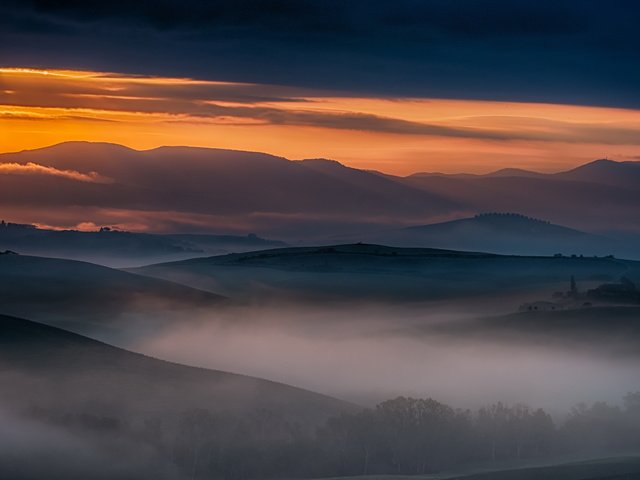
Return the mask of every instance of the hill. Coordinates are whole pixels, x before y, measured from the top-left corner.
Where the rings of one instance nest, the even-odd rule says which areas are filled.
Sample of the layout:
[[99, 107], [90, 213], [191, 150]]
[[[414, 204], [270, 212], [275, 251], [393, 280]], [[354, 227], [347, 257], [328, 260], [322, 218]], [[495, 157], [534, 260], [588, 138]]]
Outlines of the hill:
[[344, 480], [348, 478], [355, 480], [407, 480], [411, 479], [420, 480], [534, 480], [541, 479], [564, 480], [637, 480], [640, 476], [640, 457], [636, 455], [614, 456], [578, 461], [559, 461], [555, 464], [549, 461], [528, 461], [524, 466], [510, 465], [495, 465], [487, 464], [474, 468], [468, 468], [428, 475], [387, 475], [340, 477], [334, 480]]
[[352, 238], [377, 243], [408, 247], [417, 247], [424, 246], [517, 255], [552, 255], [556, 253], [594, 255], [604, 255], [615, 254], [619, 256], [634, 256], [635, 250], [626, 248], [624, 244], [603, 236], [591, 234], [558, 225], [542, 220], [511, 213], [487, 213], [468, 218], [433, 224], [420, 225], [366, 234], [356, 235]]
[[123, 231], [106, 227], [96, 231], [56, 230], [40, 228], [27, 224], [13, 224], [2, 221], [0, 225], [0, 249], [9, 249], [22, 254], [63, 258], [87, 261], [115, 267], [128, 267], [163, 261], [179, 260], [193, 257], [284, 246], [283, 242], [264, 239], [254, 235], [219, 235], [199, 234], [195, 235], [183, 234], [154, 234]]
[[[325, 396], [279, 383], [220, 371], [201, 369], [163, 361], [114, 347], [68, 331], [18, 318], [0, 315], [0, 364], [2, 368], [2, 380], [17, 380], [16, 373], [27, 378], [25, 382], [17, 381], [10, 390], [3, 388], [3, 406], [19, 405], [26, 400], [34, 406], [59, 407], [81, 411], [85, 405], [100, 403], [107, 409], [151, 416], [155, 413], [174, 414], [189, 408], [203, 408], [219, 410], [247, 412], [260, 408], [271, 409], [293, 419], [312, 423], [343, 411], [354, 410], [353, 405]], [[46, 391], [47, 395], [37, 394]]]
[[474, 297], [505, 300], [505, 296], [557, 289], [565, 289], [570, 275], [575, 275], [579, 281], [593, 281], [618, 278], [622, 273], [636, 279], [640, 273], [637, 263], [610, 258], [513, 256], [421, 248], [401, 248], [362, 244], [304, 247], [277, 249], [151, 265], [131, 270], [137, 273], [166, 279], [240, 298], [257, 297], [269, 298], [330, 299], [382, 301], [425, 301]]
[[454, 322], [420, 326], [404, 332], [415, 336], [441, 334], [452, 340], [466, 342], [477, 342], [482, 339], [491, 342], [499, 342], [509, 345], [520, 345], [524, 348], [536, 346], [551, 350], [568, 352], [573, 350], [585, 353], [592, 356], [601, 355], [612, 358], [637, 358], [640, 354], [640, 307], [636, 305], [599, 305], [594, 306], [553, 311], [529, 311], [493, 316], [485, 316]]
[[428, 176], [414, 175], [403, 179], [407, 184], [457, 201], [466, 206], [468, 210], [477, 213], [486, 212], [514, 211], [527, 216], [546, 219], [556, 224], [567, 225], [586, 231], [604, 231], [616, 229], [634, 230], [632, 219], [640, 215], [640, 190], [626, 185], [616, 185], [591, 181], [568, 179], [561, 176], [546, 175], [538, 177], [526, 176], [483, 176], [468, 178], [458, 178], [454, 176]]
[[82, 333], [106, 335], [109, 339], [119, 335], [120, 326], [125, 325], [130, 332], [140, 329], [158, 329], [177, 312], [184, 311], [196, 312], [200, 309], [220, 307], [224, 299], [218, 295], [171, 282], [147, 277], [84, 262], [18, 255], [0, 255], [0, 313], [31, 318]]
[[606, 159], [599, 159], [565, 172], [553, 174], [553, 178], [558, 178], [568, 180], [597, 183], [633, 189], [637, 189], [640, 185], [640, 161], [629, 161], [619, 162]]
[[205, 470], [214, 453], [202, 449], [202, 440], [216, 439], [232, 466], [218, 465], [221, 471], [242, 464], [244, 455], [250, 456], [262, 445], [278, 445], [312, 429], [332, 415], [358, 410], [355, 406], [326, 396], [275, 382], [220, 371], [195, 368], [168, 362], [123, 350], [73, 333], [18, 318], [0, 315], [0, 387], [3, 393], [0, 403], [0, 417], [3, 427], [0, 433], [0, 477], [23, 480], [34, 480], [42, 478], [79, 479], [91, 478], [104, 480], [142, 478], [182, 480], [194, 477], [191, 473], [201, 462], [201, 470]]
[[640, 456], [622, 456], [553, 465], [507, 469], [503, 470], [479, 472], [466, 475], [447, 477], [452, 479], [479, 480], [524, 480], [541, 478], [559, 480], [634, 480], [640, 478]]

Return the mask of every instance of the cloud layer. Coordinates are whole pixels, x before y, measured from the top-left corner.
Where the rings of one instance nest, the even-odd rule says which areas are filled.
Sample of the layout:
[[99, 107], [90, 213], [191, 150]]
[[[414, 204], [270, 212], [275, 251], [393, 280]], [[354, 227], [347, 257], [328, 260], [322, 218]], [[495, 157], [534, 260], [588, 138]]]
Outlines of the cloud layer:
[[449, 1], [445, 0], [350, 1], [328, 0], [225, 0], [213, 2], [186, 0], [92, 2], [88, 1], [6, 0], [0, 8], [0, 44], [7, 47], [2, 56], [9, 64], [115, 71], [131, 71], [168, 76], [178, 76], [344, 90], [359, 96], [399, 96], [554, 102], [631, 107], [640, 107], [640, 67], [637, 22], [640, 6], [631, 1], [559, 0], [551, 3], [532, 0]]
[[109, 183], [110, 180], [103, 177], [96, 172], [84, 173], [72, 170], [62, 170], [51, 167], [41, 165], [31, 162], [25, 164], [13, 163], [0, 163], [0, 175], [6, 174], [13, 175], [47, 175], [69, 179], [84, 182]]
[[640, 141], [640, 110], [547, 104], [408, 98], [358, 97], [346, 92], [262, 84], [212, 81], [187, 78], [131, 75], [87, 71], [46, 70], [0, 67], [0, 122], [4, 126], [0, 135], [0, 152], [73, 140], [116, 142], [138, 148], [151, 148], [168, 144], [192, 145], [263, 151], [289, 157], [331, 157], [359, 167], [378, 169], [392, 173], [412, 173], [418, 170], [469, 171], [488, 170], [512, 166], [543, 169], [566, 168], [604, 155], [632, 157], [638, 154]]

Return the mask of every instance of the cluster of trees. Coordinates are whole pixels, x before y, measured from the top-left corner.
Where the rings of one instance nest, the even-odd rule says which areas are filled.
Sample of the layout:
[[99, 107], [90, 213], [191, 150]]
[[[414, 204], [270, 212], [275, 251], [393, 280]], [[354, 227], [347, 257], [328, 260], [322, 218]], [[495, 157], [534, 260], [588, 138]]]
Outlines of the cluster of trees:
[[259, 478], [300, 478], [387, 474], [424, 474], [437, 472], [471, 463], [534, 459], [563, 454], [607, 454], [640, 450], [640, 392], [627, 394], [621, 407], [601, 403], [576, 405], [561, 424], [556, 424], [545, 411], [520, 405], [513, 406], [497, 403], [475, 411], [457, 410], [431, 399], [398, 398], [384, 402], [374, 408], [331, 418], [322, 426], [313, 431], [307, 430], [270, 411], [260, 410], [249, 415], [237, 416], [200, 409], [186, 411], [174, 419], [148, 419], [134, 427], [130, 422], [80, 416], [57, 419], [75, 429], [80, 426], [113, 434], [119, 430], [153, 448], [160, 457], [177, 466], [190, 478], [214, 478], [236, 480]]
[[504, 212], [488, 212], [486, 213], [475, 214], [475, 218], [498, 218], [503, 217], [520, 219], [539, 223], [550, 224], [549, 221], [527, 216], [520, 214], [516, 213]]

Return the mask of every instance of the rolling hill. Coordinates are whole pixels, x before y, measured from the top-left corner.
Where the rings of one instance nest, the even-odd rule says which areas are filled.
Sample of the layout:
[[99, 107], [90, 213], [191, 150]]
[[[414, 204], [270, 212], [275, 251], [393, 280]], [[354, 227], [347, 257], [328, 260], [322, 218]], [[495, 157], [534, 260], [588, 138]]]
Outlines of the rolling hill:
[[516, 480], [550, 479], [557, 480], [637, 480], [640, 476], [640, 458], [636, 455], [612, 457], [575, 462], [561, 463], [556, 465], [532, 466], [491, 471], [490, 467], [475, 473], [468, 473], [464, 475], [447, 475], [443, 477], [453, 480]]
[[480, 297], [505, 300], [508, 295], [531, 294], [538, 291], [552, 292], [556, 289], [566, 289], [569, 276], [574, 275], [579, 281], [594, 283], [608, 279], [615, 279], [624, 274], [636, 279], [640, 274], [639, 263], [611, 258], [576, 257], [514, 256], [420, 248], [401, 248], [362, 244], [317, 247], [302, 247], [278, 249], [197, 259], [154, 265], [130, 270], [136, 273], [157, 277], [239, 298], [289, 298], [324, 300], [331, 299], [381, 301], [424, 301]]
[[633, 189], [637, 189], [640, 185], [640, 161], [628, 161], [618, 162], [606, 159], [599, 159], [573, 169], [563, 172], [552, 174], [552, 177], [567, 180], [604, 184]]
[[130, 333], [138, 329], [158, 329], [180, 311], [196, 312], [200, 309], [220, 307], [224, 300], [221, 296], [163, 280], [155, 279], [84, 262], [9, 254], [1, 254], [0, 259], [0, 313], [31, 318], [78, 332], [109, 338], [117, 338], [120, 334], [121, 327], [125, 326]]
[[312, 424], [342, 411], [354, 410], [354, 406], [336, 399], [275, 382], [219, 371], [190, 367], [160, 360], [124, 350], [57, 328], [14, 317], [0, 315], [0, 370], [3, 383], [10, 379], [13, 383], [11, 389], [3, 388], [3, 406], [25, 406], [21, 403], [81, 411], [88, 405], [102, 405], [107, 409], [152, 416], [154, 413], [175, 414], [190, 408], [204, 408], [225, 411], [249, 412], [261, 408], [274, 410], [290, 418]]
[[422, 335], [427, 338], [435, 334], [457, 342], [477, 342], [481, 340], [508, 345], [522, 345], [523, 348], [535, 346], [550, 350], [569, 352], [574, 351], [613, 358], [637, 359], [640, 355], [640, 305], [601, 305], [588, 307], [553, 311], [528, 311], [495, 316], [481, 316], [476, 318], [434, 325], [423, 325], [398, 332], [403, 335], [412, 335], [414, 339]]
[[238, 252], [273, 247], [284, 246], [283, 242], [264, 239], [254, 235], [241, 236], [237, 235], [175, 234], [154, 234], [123, 231], [108, 228], [103, 228], [98, 231], [58, 230], [38, 228], [32, 225], [16, 224], [1, 222], [0, 227], [0, 249], [6, 249], [29, 255], [64, 258], [92, 262], [114, 267], [128, 267], [163, 261], [178, 260], [200, 256]]
[[624, 229], [638, 231], [633, 220], [640, 214], [640, 189], [591, 181], [565, 179], [549, 175], [539, 177], [525, 176], [484, 176], [468, 178], [458, 178], [454, 176], [429, 176], [415, 175], [403, 179], [407, 184], [457, 201], [467, 206], [468, 210], [477, 213], [510, 211], [537, 218], [543, 218], [560, 225], [567, 225], [580, 230], [602, 232], [615, 229]]
[[345, 240], [360, 240], [375, 243], [407, 247], [428, 247], [489, 252], [516, 255], [552, 255], [556, 253], [594, 255], [613, 255], [633, 258], [640, 252], [623, 242], [599, 235], [591, 234], [518, 214], [502, 213], [493, 213], [439, 223], [392, 229], [373, 233], [342, 237]]
[[[236, 455], [254, 451], [255, 442], [276, 442], [283, 429], [290, 428], [292, 432], [311, 431], [329, 417], [359, 409], [355, 405], [288, 385], [221, 371], [190, 367], [160, 360], [124, 350], [63, 330], [18, 318], [0, 315], [0, 415], [3, 427], [0, 432], [0, 477], [21, 480], [34, 480], [42, 478], [111, 480], [115, 479], [152, 478], [178, 480], [193, 478], [194, 460], [199, 458], [193, 447], [201, 442], [199, 434], [214, 435], [224, 448], [237, 451]], [[202, 463], [212, 456], [202, 454]]]

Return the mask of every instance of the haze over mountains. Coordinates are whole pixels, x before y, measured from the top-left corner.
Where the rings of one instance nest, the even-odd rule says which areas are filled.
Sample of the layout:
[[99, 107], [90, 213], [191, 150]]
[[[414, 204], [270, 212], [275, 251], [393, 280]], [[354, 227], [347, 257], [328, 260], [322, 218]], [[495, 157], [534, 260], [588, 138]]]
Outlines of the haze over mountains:
[[640, 480], [640, 3], [627, 0], [372, 0], [0, 0], [0, 480]]
[[328, 300], [397, 302], [402, 301], [469, 301], [473, 298], [496, 299], [505, 304], [509, 297], [545, 291], [549, 294], [558, 289], [564, 289], [571, 275], [588, 284], [617, 279], [623, 274], [640, 281], [640, 263], [626, 260], [572, 256], [512, 256], [423, 248], [401, 248], [363, 244], [275, 249], [195, 259], [151, 265], [130, 270], [136, 273], [156, 277], [239, 298], [295, 300]]
[[553, 224], [547, 221], [512, 213], [484, 213], [472, 217], [431, 224], [390, 229], [361, 234], [337, 236], [335, 240], [352, 241], [364, 241], [381, 244], [409, 247], [428, 247], [520, 255], [549, 255], [558, 254], [598, 256], [615, 255], [624, 258], [639, 259], [640, 255], [637, 239], [632, 233], [627, 236], [593, 234]]
[[543, 174], [510, 169], [486, 175], [451, 175], [418, 173], [405, 178], [354, 169], [328, 159], [294, 161], [259, 153], [185, 147], [164, 147], [142, 152], [111, 144], [71, 142], [36, 150], [0, 155], [0, 207], [13, 213], [10, 221], [62, 226], [91, 222], [96, 225], [120, 225], [123, 229], [172, 232], [191, 232], [257, 233], [289, 241], [318, 239], [332, 235], [370, 233], [393, 227], [429, 224], [489, 212], [515, 212], [587, 232], [625, 231], [638, 234], [636, 219], [640, 216], [640, 163], [599, 160], [566, 172]]
[[[565, 173], [545, 174], [509, 169], [486, 175], [417, 174], [404, 178], [356, 169], [325, 159], [294, 161], [258, 153], [179, 147], [137, 151], [113, 144], [73, 143], [0, 156], [0, 204], [11, 221], [0, 225], [0, 263], [0, 379], [10, 392], [0, 403], [0, 419], [28, 438], [5, 463], [0, 452], [0, 473], [31, 472], [23, 478], [40, 478], [39, 468], [24, 468], [25, 458], [36, 456], [68, 478], [88, 478], [82, 464], [91, 464], [106, 478], [144, 477], [195, 478], [206, 471], [233, 480], [264, 477], [286, 464], [287, 478], [297, 478], [294, 472], [342, 472], [342, 442], [368, 437], [367, 414], [344, 430], [342, 411], [354, 411], [353, 405], [311, 391], [318, 391], [367, 406], [398, 395], [438, 398], [462, 408], [477, 408], [501, 398], [514, 404], [528, 402], [562, 414], [581, 398], [615, 401], [637, 382], [640, 263], [637, 239], [638, 163], [599, 161]], [[300, 433], [333, 416], [314, 438], [325, 452]], [[314, 464], [300, 452], [313, 452], [314, 460], [336, 457], [336, 465]], [[99, 340], [154, 357], [147, 357], [103, 344]], [[347, 459], [359, 459], [359, 447]]]
[[[0, 315], [0, 383], [3, 393], [0, 403], [0, 417], [3, 427], [0, 433], [0, 477], [15, 479], [65, 478], [128, 479], [137, 478], [187, 479], [184, 471], [191, 471], [194, 457], [191, 445], [200, 441], [189, 429], [200, 429], [207, 434], [215, 427], [223, 446], [231, 451], [251, 448], [258, 442], [266, 444], [283, 436], [295, 435], [295, 429], [306, 432], [333, 416], [358, 410], [356, 406], [330, 397], [275, 382], [214, 370], [195, 368], [168, 362], [123, 350], [70, 332], [22, 319]], [[176, 468], [180, 455], [186, 457], [183, 472]], [[170, 454], [164, 446], [173, 445]]]
[[[0, 315], [0, 385], [3, 389], [0, 412], [3, 427], [0, 433], [0, 477], [24, 480], [47, 478], [114, 480], [140, 478], [183, 480], [197, 478], [334, 478], [338, 475], [361, 476], [369, 445], [383, 461], [396, 450], [407, 459], [434, 458], [428, 468], [452, 478], [488, 479], [569, 478], [588, 480], [635, 478], [640, 468], [637, 456], [625, 452], [636, 440], [638, 392], [626, 395], [623, 408], [616, 409], [602, 403], [575, 408], [564, 422], [555, 423], [545, 410], [496, 404], [474, 411], [458, 410], [432, 399], [420, 400], [400, 397], [367, 409], [323, 395], [282, 384], [221, 371], [189, 367], [126, 351], [73, 333], [17, 318]], [[378, 460], [372, 468], [385, 472], [395, 466]], [[390, 431], [400, 438], [397, 444], [386, 442]], [[416, 466], [409, 464], [401, 472], [412, 475]], [[417, 448], [429, 439], [427, 454]], [[493, 452], [487, 448], [487, 438], [496, 445]]]
[[214, 255], [273, 247], [284, 246], [284, 242], [264, 239], [252, 234], [244, 235], [170, 234], [156, 234], [122, 231], [105, 227], [91, 231], [42, 229], [28, 224], [14, 224], [1, 221], [0, 226], [0, 250], [8, 250], [30, 255], [55, 257], [80, 260], [116, 267], [129, 267], [164, 261], [177, 260], [206, 255]]

